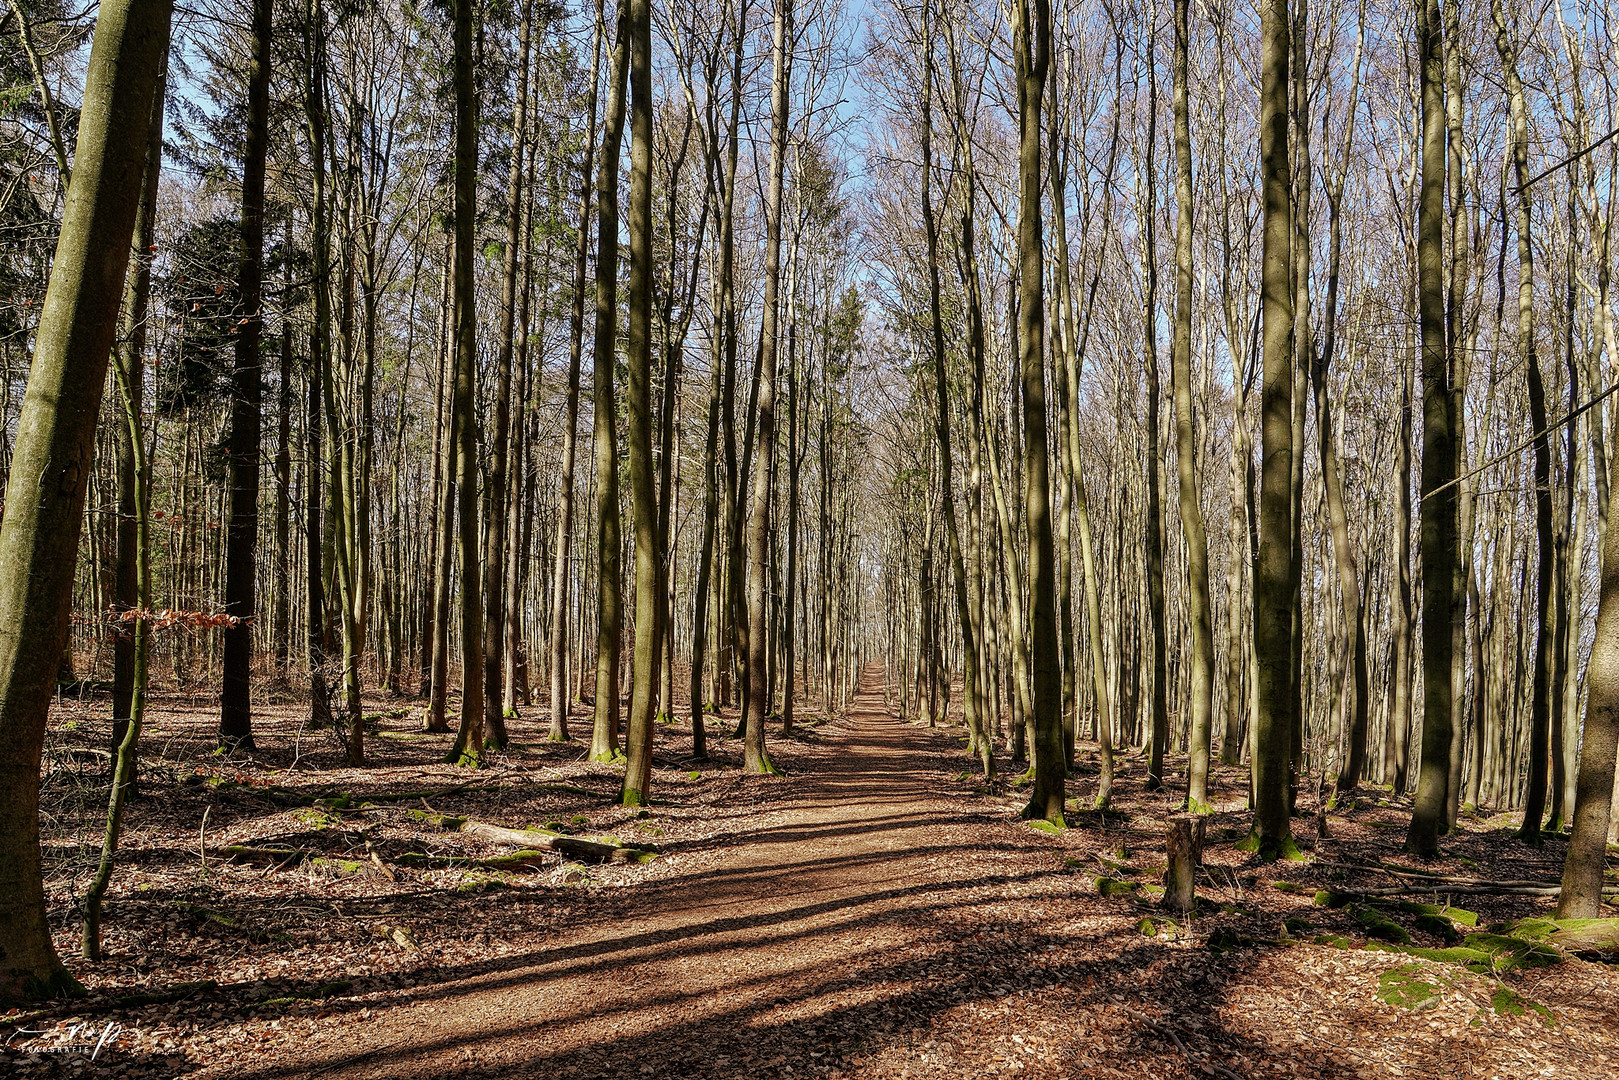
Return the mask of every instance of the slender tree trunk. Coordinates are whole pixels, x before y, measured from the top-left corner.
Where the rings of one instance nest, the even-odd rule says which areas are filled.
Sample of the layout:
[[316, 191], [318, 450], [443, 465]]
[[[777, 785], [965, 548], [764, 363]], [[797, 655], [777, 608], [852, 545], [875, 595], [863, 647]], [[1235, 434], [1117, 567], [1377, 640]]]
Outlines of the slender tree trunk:
[[[101, 960], [101, 923], [102, 901], [114, 870], [125, 802], [132, 792], [147, 695], [151, 596], [150, 551], [149, 472], [138, 399], [134, 395], [133, 367], [141, 362], [139, 352], [132, 352], [114, 361], [125, 426], [137, 461], [135, 478], [136, 572], [136, 617], [133, 630], [133, 675], [130, 713], [115, 753], [114, 769], [99, 865], [85, 896], [82, 953], [89, 961]], [[154, 140], [155, 148], [148, 156], [145, 185], [154, 189], [161, 164], [161, 143]], [[155, 100], [154, 131], [161, 131], [161, 88]]]
[[1405, 360], [1402, 364], [1402, 385], [1400, 411], [1397, 419], [1395, 451], [1396, 458], [1395, 479], [1398, 489], [1395, 502], [1394, 549], [1396, 588], [1393, 597], [1392, 681], [1387, 732], [1385, 738], [1385, 772], [1395, 794], [1404, 794], [1408, 783], [1410, 730], [1411, 726], [1412, 622], [1411, 555], [1410, 549], [1411, 517], [1411, 440], [1414, 364]]
[[797, 321], [799, 278], [798, 238], [796, 232], [791, 249], [788, 295], [787, 342], [787, 370], [786, 374], [788, 429], [787, 449], [786, 564], [783, 592], [780, 643], [782, 682], [782, 731], [785, 736], [793, 734], [796, 672], [795, 592], [798, 569], [798, 516], [800, 485], [798, 358], [797, 349]]
[[949, 394], [941, 300], [937, 224], [932, 205], [932, 124], [933, 44], [929, 20], [931, 4], [924, 5], [924, 34], [925, 70], [922, 105], [922, 213], [928, 246], [929, 296], [934, 383], [935, 429], [939, 457], [942, 517], [944, 521], [963, 651], [964, 717], [987, 778], [994, 773], [993, 744], [987, 735], [978, 709], [979, 691], [978, 653], [971, 610], [965, 562], [955, 504]]
[[1191, 628], [1188, 808], [1199, 812], [1208, 805], [1207, 779], [1213, 716], [1213, 632], [1208, 580], [1207, 539], [1196, 474], [1196, 437], [1192, 412], [1191, 336], [1193, 280], [1192, 254], [1193, 202], [1191, 148], [1188, 98], [1189, 0], [1174, 0], [1175, 42], [1173, 103], [1178, 215], [1175, 243], [1176, 301], [1171, 363], [1175, 405], [1180, 517], [1186, 544], [1187, 606]]
[[263, 380], [260, 348], [263, 326], [262, 286], [266, 163], [268, 136], [273, 0], [253, 0], [251, 16], [251, 53], [247, 78], [247, 108], [241, 201], [241, 242], [237, 276], [243, 316], [236, 328], [231, 410], [229, 510], [225, 550], [225, 613], [235, 620], [223, 629], [223, 666], [220, 702], [220, 746], [229, 752], [253, 748], [251, 682], [255, 630], [260, 436]]
[[[693, 756], [698, 759], [706, 758], [704, 673], [706, 661], [709, 608], [712, 604], [718, 613], [719, 605], [713, 603], [713, 579], [718, 556], [716, 552], [716, 534], [720, 524], [720, 496], [717, 458], [722, 397], [725, 383], [724, 311], [717, 303], [711, 325], [710, 384], [703, 461], [703, 528], [698, 557], [692, 612], [692, 635], [689, 692]], [[716, 192], [716, 184], [724, 182], [718, 163], [718, 150], [716, 146], [712, 151], [708, 197], [720, 202], [722, 274], [726, 269], [726, 246], [729, 242], [729, 198]], [[723, 290], [717, 285], [714, 292], [719, 295]]]
[[770, 697], [768, 637], [771, 483], [776, 447], [775, 396], [781, 258], [782, 200], [789, 121], [788, 105], [791, 77], [792, 0], [777, 0], [774, 18], [770, 166], [766, 211], [765, 275], [759, 361], [756, 451], [753, 458], [752, 509], [748, 533], [748, 711], [745, 734], [744, 769], [752, 773], [776, 773], [765, 748], [764, 731]]
[[61, 657], [68, 641], [73, 578], [99, 409], [118, 321], [107, 314], [117, 310], [125, 279], [142, 186], [129, 180], [144, 173], [153, 101], [169, 42], [169, 0], [106, 0], [100, 10], [89, 57], [78, 131], [72, 196], [65, 206], [13, 450], [0, 544], [0, 659], [0, 953], [0, 1002], [32, 999], [78, 989], [53, 949], [46, 917], [39, 836], [39, 779], [46, 720]]
[[[289, 670], [292, 625], [291, 620], [291, 490], [292, 469], [291, 434], [294, 405], [293, 387], [294, 343], [291, 321], [284, 309], [282, 313], [277, 420], [277, 448], [273, 466], [275, 481], [274, 522], [275, 548], [272, 572], [276, 587], [271, 633], [277, 672], [284, 678]], [[282, 287], [289, 288], [285, 279]]]
[[1329, 247], [1324, 340], [1319, 355], [1311, 358], [1317, 421], [1317, 437], [1325, 501], [1338, 576], [1344, 640], [1349, 650], [1346, 665], [1349, 718], [1345, 749], [1336, 785], [1337, 791], [1351, 791], [1359, 784], [1364, 769], [1368, 734], [1368, 695], [1367, 647], [1359, 568], [1351, 542], [1328, 389], [1328, 374], [1337, 349], [1338, 296], [1342, 253], [1342, 208], [1344, 184], [1350, 167], [1360, 83], [1360, 62], [1364, 39], [1364, 23], [1361, 19], [1354, 58], [1348, 107], [1345, 113], [1342, 155], [1338, 172], [1328, 183]]
[[305, 467], [306, 627], [312, 725], [323, 729], [332, 726], [329, 682], [324, 565], [324, 527], [330, 516], [324, 504], [325, 490], [321, 432], [323, 427], [322, 392], [330, 362], [330, 321], [328, 199], [326, 180], [325, 120], [323, 97], [325, 35], [322, 0], [309, 0], [304, 21], [305, 77], [304, 100], [311, 169], [311, 247], [315, 265], [312, 284], [313, 310], [305, 417]]
[[[1463, 135], [1459, 4], [1454, 3], [1444, 6], [1444, 32], [1451, 45], [1445, 51], [1448, 210], [1447, 237], [1450, 248], [1446, 271], [1446, 335], [1452, 383], [1452, 421], [1457, 434], [1454, 455], [1458, 474], [1466, 463], [1466, 391], [1473, 348], [1462, 340], [1464, 330], [1462, 306], [1466, 295], [1468, 239]], [[1452, 723], [1445, 831], [1455, 831], [1460, 802], [1466, 719], [1466, 649], [1468, 629], [1468, 590], [1474, 546], [1475, 498], [1470, 477], [1458, 475], [1458, 534], [1457, 557], [1453, 570], [1452, 649]]]
[[1294, 813], [1305, 768], [1306, 705], [1303, 661], [1305, 626], [1303, 601], [1304, 529], [1303, 525], [1305, 436], [1307, 423], [1308, 371], [1315, 349], [1311, 311], [1313, 258], [1311, 203], [1314, 195], [1309, 70], [1310, 25], [1307, 0], [1293, 0], [1291, 40], [1293, 225], [1292, 256], [1293, 319], [1291, 501], [1292, 576], [1290, 582], [1291, 632], [1289, 673], [1292, 729], [1290, 740], [1288, 806]]
[[[506, 562], [502, 630], [504, 636], [501, 716], [516, 717], [518, 704], [531, 704], [530, 648], [523, 624], [524, 598], [535, 557], [531, 554], [534, 472], [529, 456], [530, 434], [529, 399], [537, 397], [542, 371], [531, 363], [531, 318], [536, 256], [529, 244], [534, 233], [534, 213], [538, 147], [529, 155], [522, 234], [525, 248], [517, 321], [515, 361], [519, 379], [514, 402], [515, 413], [508, 434], [509, 483], [504, 511]], [[555, 182], [548, 197], [552, 214], [560, 212], [560, 182]], [[554, 256], [554, 247], [548, 238], [544, 262], [549, 266]], [[539, 339], [543, 342], [545, 321], [542, 317]]]
[[738, 317], [736, 293], [734, 217], [740, 142], [740, 110], [748, 4], [739, 2], [729, 29], [733, 44], [729, 82], [730, 109], [727, 142], [724, 199], [721, 210], [719, 284], [723, 346], [723, 383], [721, 419], [725, 469], [723, 537], [724, 575], [716, 610], [720, 616], [716, 624], [716, 696], [720, 705], [729, 704], [733, 698], [734, 677], [739, 664], [745, 663], [747, 626], [743, 595], [745, 552], [742, 535], [742, 481], [738, 467], [735, 408], [738, 341]]
[[620, 492], [614, 386], [617, 331], [617, 298], [619, 209], [618, 177], [631, 50], [631, 0], [620, 0], [598, 176], [598, 244], [593, 376], [593, 402], [597, 484], [597, 644], [594, 721], [590, 759], [607, 762], [618, 756], [619, 680], [622, 610]]
[[563, 742], [569, 738], [567, 722], [571, 697], [567, 682], [569, 589], [572, 573], [569, 557], [573, 525], [575, 470], [586, 280], [590, 233], [592, 170], [602, 47], [605, 30], [603, 3], [598, 0], [586, 112], [588, 116], [580, 183], [578, 241], [575, 256], [570, 332], [569, 368], [565, 393], [562, 447], [552, 585], [550, 641], [550, 739]]
[[1061, 708], [1061, 655], [1056, 616], [1054, 540], [1050, 506], [1049, 458], [1045, 393], [1041, 119], [1052, 41], [1050, 6], [1047, 0], [1017, 0], [1013, 21], [1014, 67], [1018, 85], [1019, 157], [1018, 263], [1019, 267], [1018, 347], [1024, 434], [1024, 500], [1029, 542], [1030, 665], [1034, 769], [1034, 786], [1022, 816], [1064, 826], [1065, 778]]
[[1261, 461], [1258, 558], [1254, 580], [1254, 649], [1257, 662], [1256, 707], [1253, 728], [1254, 843], [1262, 857], [1275, 860], [1291, 848], [1288, 794], [1294, 707], [1289, 674], [1292, 615], [1289, 600], [1293, 575], [1290, 517], [1292, 470], [1293, 307], [1291, 287], [1292, 183], [1288, 148], [1289, 24], [1287, 0], [1263, 0], [1261, 36], [1260, 157], [1263, 209], [1263, 243], [1261, 277], [1262, 334]]
[[479, 565], [477, 392], [477, 329], [475, 312], [476, 166], [478, 159], [478, 128], [473, 46], [473, 0], [453, 0], [454, 76], [456, 111], [454, 194], [455, 264], [455, 377], [454, 386], [456, 493], [459, 543], [457, 568], [461, 595], [462, 694], [460, 722], [456, 741], [447, 758], [453, 764], [476, 767], [482, 763], [484, 733], [483, 606]]
[[[1552, 670], [1550, 747], [1552, 756], [1551, 801], [1546, 830], [1557, 835], [1563, 832], [1566, 813], [1572, 809], [1571, 774], [1577, 771], [1577, 762], [1571, 761], [1578, 748], [1577, 712], [1579, 656], [1577, 633], [1571, 633], [1571, 613], [1579, 613], [1584, 516], [1580, 490], [1581, 463], [1578, 446], [1578, 422], [1571, 418], [1564, 427], [1564, 498], [1560, 509], [1562, 517], [1555, 532], [1556, 574], [1554, 654]], [[1568, 242], [1565, 253], [1564, 360], [1568, 416], [1574, 417], [1579, 399], [1579, 369], [1575, 359], [1575, 341], [1578, 310], [1576, 234], [1578, 229], [1577, 189], [1571, 181], [1567, 191]]]
[[1438, 0], [1420, 0], [1417, 11], [1421, 138], [1421, 191], [1418, 209], [1418, 306], [1421, 341], [1423, 416], [1420, 519], [1424, 696], [1421, 761], [1413, 816], [1406, 838], [1406, 849], [1423, 858], [1436, 857], [1448, 794], [1451, 732], [1454, 566], [1457, 555], [1456, 445], [1458, 437], [1445, 335], [1443, 273], [1445, 150], [1445, 122], [1443, 72], [1443, 35]]
[[[311, 494], [325, 488], [328, 504], [319, 540], [323, 557], [311, 561], [335, 569], [342, 640], [344, 709], [348, 725], [347, 749], [350, 764], [363, 762], [363, 731], [358, 670], [360, 645], [357, 619], [355, 565], [349, 550], [354, 504], [352, 456], [353, 440], [346, 436], [338, 407], [338, 377], [331, 354], [331, 224], [325, 157], [327, 151], [326, 44], [323, 6], [315, 0], [306, 18], [307, 84], [304, 104], [312, 162], [312, 237], [314, 310], [313, 369], [319, 377], [312, 389], [312, 405], [323, 414], [330, 436], [323, 481], [318, 463], [311, 477]], [[321, 677], [317, 720], [330, 719], [324, 671]], [[330, 646], [323, 633], [321, 655], [323, 663]], [[346, 354], [349, 334], [342, 330]]]
[[[418, 697], [429, 697], [434, 683], [434, 644], [439, 624], [437, 577], [442, 557], [440, 548], [441, 510], [444, 500], [444, 452], [450, 425], [447, 415], [446, 389], [450, 330], [452, 248], [446, 241], [440, 296], [440, 315], [434, 371], [434, 432], [431, 465], [430, 507], [428, 513], [427, 557], [421, 584]], [[433, 713], [430, 708], [427, 714], [427, 730], [433, 730]]]
[[[660, 666], [659, 623], [662, 613], [658, 508], [653, 456], [651, 316], [653, 283], [652, 218], [652, 103], [650, 0], [621, 0], [628, 8], [629, 22], [631, 113], [631, 177], [629, 219], [630, 262], [626, 359], [627, 454], [635, 543], [635, 622], [627, 738], [627, 763], [619, 802], [627, 806], [640, 806], [649, 801], [653, 726]], [[665, 395], [675, 393], [674, 386], [665, 386]]]
[[702, 536], [698, 554], [697, 575], [692, 604], [692, 633], [689, 699], [694, 757], [700, 759], [707, 757], [706, 747], [704, 678], [707, 644], [707, 618], [711, 601], [713, 571], [716, 560], [715, 541], [720, 512], [717, 467], [718, 430], [723, 379], [723, 344], [716, 333], [710, 353], [711, 373], [703, 463], [704, 504]]
[[483, 664], [484, 720], [489, 748], [502, 749], [508, 741], [504, 720], [503, 686], [505, 675], [505, 589], [512, 583], [506, 582], [506, 517], [512, 401], [512, 372], [522, 251], [530, 239], [523, 234], [525, 156], [527, 140], [528, 75], [533, 4], [526, 0], [521, 5], [516, 95], [512, 123], [512, 145], [508, 173], [505, 240], [500, 307], [500, 337], [496, 360], [490, 469], [483, 494]]
[[[1161, 387], [1157, 350], [1158, 288], [1156, 227], [1157, 217], [1156, 173], [1157, 94], [1156, 67], [1148, 66], [1148, 112], [1144, 174], [1145, 184], [1144, 201], [1140, 213], [1145, 225], [1140, 235], [1143, 284], [1143, 348], [1146, 390], [1146, 449], [1142, 464], [1145, 476], [1144, 566], [1152, 650], [1149, 684], [1151, 705], [1146, 788], [1154, 791], [1163, 785], [1164, 758], [1169, 742], [1167, 688], [1167, 617], [1163, 570], [1164, 546], [1161, 494], [1160, 415]], [[1149, 27], [1149, 53], [1156, 53], [1156, 25]]]
[[455, 409], [457, 295], [454, 290], [455, 274], [455, 239], [453, 230], [447, 248], [449, 258], [446, 265], [448, 325], [439, 375], [440, 392], [444, 399], [442, 430], [443, 452], [437, 463], [436, 545], [437, 559], [432, 569], [433, 587], [432, 680], [426, 730], [445, 734], [451, 730], [447, 715], [449, 672], [449, 642], [453, 626], [450, 608], [455, 537], [456, 479], [456, 440], [460, 419]]
[[1526, 375], [1533, 449], [1537, 548], [1538, 554], [1536, 603], [1537, 627], [1531, 695], [1528, 783], [1518, 838], [1538, 847], [1546, 807], [1551, 699], [1551, 679], [1556, 643], [1552, 611], [1557, 582], [1551, 482], [1551, 466], [1545, 395], [1535, 341], [1533, 218], [1528, 166], [1528, 111], [1517, 68], [1517, 56], [1500, 0], [1492, 0], [1491, 10], [1505, 81], [1510, 113], [1510, 149], [1518, 195], [1517, 242], [1519, 265], [1518, 310], [1518, 350]]
[[[150, 133], [135, 228], [134, 265], [125, 286], [126, 335], [122, 346], [114, 353], [113, 363], [121, 416], [120, 467], [126, 465], [123, 455], [127, 450], [129, 470], [128, 519], [133, 590], [122, 610], [133, 612], [132, 622], [121, 628], [119, 640], [129, 642], [128, 705], [115, 724], [111, 789], [99, 865], [85, 896], [81, 951], [87, 960], [100, 961], [102, 900], [111, 881], [126, 799], [135, 793], [139, 743], [147, 698], [151, 624], [150, 521], [150, 470], [142, 424], [142, 366], [144, 362], [145, 324], [151, 277], [151, 244], [161, 170], [164, 111], [162, 74], [153, 97]], [[119, 487], [120, 513], [124, 512], [124, 489]]]
[[[161, 173], [161, 144], [164, 120], [162, 80], [154, 94], [146, 163], [136, 218], [133, 273], [127, 275], [123, 300], [125, 330], [114, 360], [125, 379], [132, 408], [138, 417], [144, 404], [144, 367], [153, 256], [151, 249], [155, 232], [157, 187]], [[138, 560], [142, 557], [137, 516], [142, 505], [136, 496], [145, 459], [137, 452], [137, 431], [126, 424], [120, 425], [117, 444], [118, 492], [118, 522], [116, 538], [115, 610], [120, 612], [140, 609]], [[112, 749], [115, 755], [124, 740], [126, 726], [131, 717], [135, 692], [137, 624], [114, 627], [114, 665]], [[134, 790], [138, 761], [132, 758], [127, 782]]]

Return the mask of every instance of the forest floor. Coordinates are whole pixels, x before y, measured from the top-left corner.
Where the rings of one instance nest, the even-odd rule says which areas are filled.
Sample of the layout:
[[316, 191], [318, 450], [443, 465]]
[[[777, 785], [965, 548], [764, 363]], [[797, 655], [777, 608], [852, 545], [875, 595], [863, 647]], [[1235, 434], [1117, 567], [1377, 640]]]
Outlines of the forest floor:
[[[1095, 785], [1094, 747], [1080, 747], [1069, 831], [1054, 835], [1020, 822], [1017, 777], [985, 786], [958, 730], [903, 723], [869, 685], [846, 716], [814, 719], [769, 746], [785, 777], [744, 777], [730, 717], [711, 720], [711, 758], [691, 760], [689, 733], [660, 726], [651, 809], [640, 813], [613, 805], [622, 767], [584, 762], [581, 745], [546, 742], [540, 708], [512, 724], [513, 746], [474, 775], [439, 763], [448, 737], [421, 733], [420, 706], [393, 702], [372, 720], [369, 768], [346, 768], [329, 734], [303, 731], [295, 704], [266, 708], [258, 718], [259, 750], [239, 762], [214, 755], [212, 701], [160, 698], [145, 741], [144, 797], [135, 803], [106, 913], [105, 960], [79, 961], [76, 899], [88, 880], [105, 792], [106, 702], [63, 702], [54, 715], [45, 773], [48, 897], [58, 947], [91, 996], [56, 1008], [0, 1017], [0, 1075], [275, 1078], [340, 1077], [1052, 1077], [1593, 1078], [1619, 1074], [1619, 971], [1547, 948], [1519, 970], [1480, 974], [1445, 956], [1390, 953], [1378, 936], [1440, 947], [1475, 913], [1479, 928], [1548, 911], [1545, 897], [1458, 897], [1446, 920], [1391, 906], [1314, 904], [1316, 890], [1389, 886], [1398, 855], [1409, 804], [1373, 787], [1325, 814], [1328, 838], [1317, 840], [1309, 806], [1297, 823], [1308, 860], [1264, 867], [1236, 848], [1247, 826], [1244, 772], [1218, 769], [1196, 914], [1168, 920], [1155, 900], [1175, 791], [1145, 792], [1143, 759], [1122, 754], [1114, 814], [1087, 812]], [[513, 870], [474, 865], [511, 849], [433, 827], [416, 812], [430, 810], [513, 827], [537, 826], [659, 848], [654, 861], [581, 865], [550, 857]], [[1506, 818], [1469, 818], [1433, 870], [1488, 878], [1555, 880], [1563, 841], [1532, 850], [1511, 839]], [[283, 846], [311, 857], [281, 866], [227, 861], [230, 845]]]

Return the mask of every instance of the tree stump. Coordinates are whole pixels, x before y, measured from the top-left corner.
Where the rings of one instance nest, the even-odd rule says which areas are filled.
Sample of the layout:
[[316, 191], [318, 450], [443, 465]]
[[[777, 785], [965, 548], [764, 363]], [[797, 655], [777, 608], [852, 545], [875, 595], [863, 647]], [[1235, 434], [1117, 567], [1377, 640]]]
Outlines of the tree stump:
[[1185, 913], [1195, 907], [1195, 877], [1205, 837], [1205, 817], [1190, 815], [1177, 815], [1169, 820], [1166, 837], [1166, 862], [1163, 905], [1178, 913]]

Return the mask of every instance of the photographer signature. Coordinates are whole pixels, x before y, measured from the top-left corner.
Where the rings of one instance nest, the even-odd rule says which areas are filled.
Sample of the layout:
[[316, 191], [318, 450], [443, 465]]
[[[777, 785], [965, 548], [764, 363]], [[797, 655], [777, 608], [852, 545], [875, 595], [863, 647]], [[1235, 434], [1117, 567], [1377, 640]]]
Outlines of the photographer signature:
[[[66, 1041], [44, 1046], [32, 1045], [33, 1040], [53, 1033], [50, 1029], [17, 1028], [6, 1040], [4, 1046], [25, 1050], [31, 1053], [57, 1053], [66, 1054], [89, 1052], [90, 1060], [94, 1061], [102, 1050], [110, 1047], [124, 1030], [122, 1025], [115, 1021], [109, 1021], [98, 1032], [94, 1025], [83, 1022], [70, 1024], [62, 1034]], [[23, 1042], [16, 1042], [22, 1036]]]

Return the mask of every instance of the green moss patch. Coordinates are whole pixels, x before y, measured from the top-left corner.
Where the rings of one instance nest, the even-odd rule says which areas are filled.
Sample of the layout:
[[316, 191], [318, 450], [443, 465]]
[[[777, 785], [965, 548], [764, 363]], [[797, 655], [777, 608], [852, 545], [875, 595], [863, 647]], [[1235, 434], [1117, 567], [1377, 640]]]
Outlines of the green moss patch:
[[1446, 990], [1453, 987], [1453, 981], [1441, 974], [1417, 964], [1405, 964], [1380, 974], [1376, 996], [1384, 1003], [1408, 1009], [1419, 1010], [1438, 1006]]
[[1362, 905], [1355, 905], [1350, 908], [1350, 914], [1369, 937], [1388, 942], [1405, 945], [1411, 944], [1411, 937], [1405, 929], [1387, 917], [1387, 915], [1373, 907]]
[[1256, 942], [1250, 937], [1242, 934], [1230, 927], [1221, 927], [1211, 932], [1205, 943], [1209, 951], [1216, 955], [1221, 955], [1234, 950], [1253, 946]]
[[1106, 876], [1102, 876], [1095, 879], [1095, 884], [1098, 894], [1104, 897], [1117, 897], [1134, 895], [1140, 888], [1140, 884], [1133, 882], [1128, 882]]
[[1555, 1017], [1551, 1010], [1542, 1004], [1520, 995], [1509, 987], [1500, 986], [1492, 997], [1492, 1008], [1497, 1015], [1522, 1017], [1531, 1014], [1538, 1015], [1548, 1027], [1555, 1026]]
[[1527, 970], [1556, 965], [1562, 958], [1557, 950], [1544, 942], [1537, 942], [1514, 936], [1480, 932], [1467, 935], [1462, 947], [1485, 952], [1490, 958], [1490, 970], [1497, 973], [1515, 970]]
[[1236, 845], [1237, 850], [1257, 854], [1263, 862], [1270, 863], [1280, 861], [1303, 861], [1305, 857], [1300, 851], [1291, 836], [1280, 839], [1263, 837], [1256, 831], [1251, 831], [1245, 839]]
[[1559, 962], [1561, 956], [1549, 945], [1504, 935], [1481, 932], [1467, 935], [1460, 945], [1436, 949], [1397, 944], [1368, 944], [1369, 948], [1460, 966], [1475, 974], [1499, 974], [1519, 970], [1526, 970], [1549, 966]]
[[1417, 929], [1441, 938], [1447, 945], [1453, 945], [1460, 941], [1462, 937], [1449, 918], [1436, 914], [1423, 913], [1417, 916], [1414, 924]]
[[1534, 917], [1518, 920], [1506, 929], [1511, 936], [1548, 944], [1566, 952], [1607, 954], [1619, 952], [1619, 918], [1577, 919], [1561, 919]]

